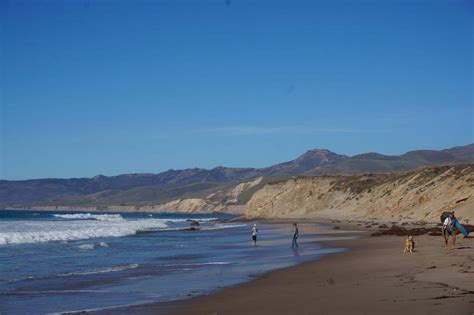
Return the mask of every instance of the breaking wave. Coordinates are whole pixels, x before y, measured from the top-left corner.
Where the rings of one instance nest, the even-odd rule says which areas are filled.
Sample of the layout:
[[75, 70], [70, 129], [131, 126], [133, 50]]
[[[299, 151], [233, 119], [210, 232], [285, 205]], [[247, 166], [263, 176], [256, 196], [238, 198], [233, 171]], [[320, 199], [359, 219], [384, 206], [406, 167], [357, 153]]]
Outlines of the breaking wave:
[[53, 216], [57, 218], [66, 219], [78, 219], [82, 220], [87, 219], [93, 219], [101, 221], [109, 221], [124, 220], [122, 216], [119, 214], [102, 214], [100, 215], [88, 213], [80, 213], [78, 214], [54, 214]]
[[88, 239], [106, 237], [120, 237], [132, 235], [142, 231], [149, 231], [162, 229], [167, 227], [166, 223], [158, 219], [149, 219], [147, 220], [140, 220], [94, 221], [68, 221], [70, 222], [61, 221], [37, 222], [18, 227], [19, 231], [4, 232], [0, 232], [0, 245], [11, 244], [34, 243], [39, 243], [55, 241], [71, 241]]
[[[143, 232], [163, 230], [178, 230], [187, 228], [187, 222], [193, 221], [204, 222], [209, 222], [217, 219], [215, 218], [198, 218], [194, 219], [184, 218], [167, 218], [157, 219], [153, 218], [139, 219], [127, 219], [119, 214], [104, 214], [77, 213], [73, 214], [52, 214], [58, 220], [48, 220], [38, 221], [32, 220], [18, 221], [14, 221], [14, 224], [0, 221], [0, 245], [72, 241], [94, 239], [92, 238], [121, 237], [128, 236]], [[240, 225], [215, 223], [209, 223], [201, 229], [221, 229], [242, 226]], [[100, 243], [87, 244], [79, 245], [78, 248], [85, 250], [101, 247]]]

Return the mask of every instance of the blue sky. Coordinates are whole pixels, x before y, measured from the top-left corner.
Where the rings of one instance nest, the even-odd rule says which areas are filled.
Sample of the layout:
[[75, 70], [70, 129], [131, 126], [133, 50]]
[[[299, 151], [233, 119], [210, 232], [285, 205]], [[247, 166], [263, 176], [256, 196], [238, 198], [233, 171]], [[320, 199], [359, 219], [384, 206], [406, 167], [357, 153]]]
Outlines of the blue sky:
[[474, 142], [473, 83], [473, 5], [471, 1], [369, 0], [353, 1], [258, 1], [254, 0], [158, 1], [18, 1], [1, 1], [1, 106], [0, 179], [17, 179], [55, 177], [89, 177], [97, 174], [114, 175], [133, 172], [151, 172], [194, 167], [210, 168], [221, 165], [235, 167], [262, 167], [292, 159], [311, 148], [326, 148], [338, 153], [350, 155], [371, 151], [387, 154], [400, 154], [413, 149], [441, 149]]

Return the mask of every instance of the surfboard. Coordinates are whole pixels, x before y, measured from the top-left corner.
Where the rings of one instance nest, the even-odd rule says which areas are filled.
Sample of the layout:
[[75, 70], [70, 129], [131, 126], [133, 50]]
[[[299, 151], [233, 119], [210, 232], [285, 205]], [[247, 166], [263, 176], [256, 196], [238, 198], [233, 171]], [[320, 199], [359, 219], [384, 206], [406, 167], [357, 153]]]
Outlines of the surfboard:
[[462, 224], [461, 224], [456, 220], [454, 223], [455, 227], [463, 234], [467, 237], [469, 233]]

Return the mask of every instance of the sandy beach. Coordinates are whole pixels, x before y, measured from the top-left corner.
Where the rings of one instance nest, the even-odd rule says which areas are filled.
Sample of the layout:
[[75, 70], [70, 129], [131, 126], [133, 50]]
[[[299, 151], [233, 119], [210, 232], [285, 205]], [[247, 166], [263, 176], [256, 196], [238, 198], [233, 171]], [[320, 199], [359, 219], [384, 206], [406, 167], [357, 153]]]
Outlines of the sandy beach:
[[369, 236], [373, 231], [351, 232], [344, 227], [332, 232], [341, 235], [347, 234], [360, 237], [356, 239], [333, 240], [329, 237], [321, 243], [329, 247], [345, 247], [348, 251], [326, 256], [321, 259], [292, 267], [270, 272], [250, 282], [224, 289], [216, 293], [173, 303], [161, 303], [144, 305], [113, 311], [114, 313], [153, 314], [171, 314], [175, 315], [188, 314], [470, 314], [474, 314], [474, 239], [458, 237], [457, 247], [456, 251], [445, 251], [442, 237], [425, 235], [415, 237], [416, 249], [414, 253], [403, 253], [405, 237], [401, 236]]

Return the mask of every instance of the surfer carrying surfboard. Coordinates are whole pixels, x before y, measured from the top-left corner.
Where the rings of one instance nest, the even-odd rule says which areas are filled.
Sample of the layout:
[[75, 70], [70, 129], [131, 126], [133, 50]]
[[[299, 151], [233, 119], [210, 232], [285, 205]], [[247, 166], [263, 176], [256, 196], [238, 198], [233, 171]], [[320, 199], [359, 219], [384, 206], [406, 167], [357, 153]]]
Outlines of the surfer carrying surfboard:
[[469, 234], [469, 232], [459, 221], [456, 217], [454, 211], [452, 211], [453, 216], [452, 220], [453, 222], [454, 228], [460, 231], [464, 236], [464, 238], [467, 238]]

